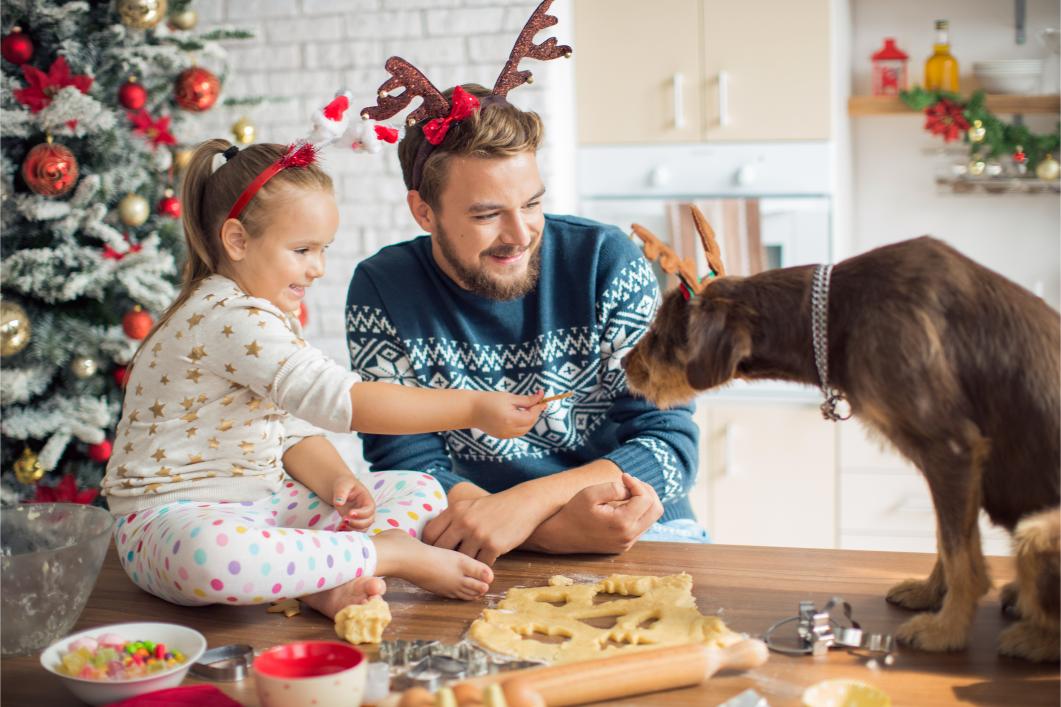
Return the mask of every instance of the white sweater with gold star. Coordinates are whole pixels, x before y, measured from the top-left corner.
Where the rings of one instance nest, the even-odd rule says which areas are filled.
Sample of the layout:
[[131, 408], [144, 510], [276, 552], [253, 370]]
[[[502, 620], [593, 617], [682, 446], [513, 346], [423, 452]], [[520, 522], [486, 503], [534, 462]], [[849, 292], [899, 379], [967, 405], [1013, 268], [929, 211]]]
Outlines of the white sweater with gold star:
[[122, 514], [177, 501], [254, 501], [279, 490], [283, 480], [282, 455], [295, 441], [324, 431], [349, 432], [352, 414], [349, 389], [361, 379], [303, 341], [297, 320], [268, 301], [245, 294], [232, 280], [216, 274], [205, 280], [192, 295], [146, 343], [130, 373], [113, 452], [102, 484], [111, 512]]

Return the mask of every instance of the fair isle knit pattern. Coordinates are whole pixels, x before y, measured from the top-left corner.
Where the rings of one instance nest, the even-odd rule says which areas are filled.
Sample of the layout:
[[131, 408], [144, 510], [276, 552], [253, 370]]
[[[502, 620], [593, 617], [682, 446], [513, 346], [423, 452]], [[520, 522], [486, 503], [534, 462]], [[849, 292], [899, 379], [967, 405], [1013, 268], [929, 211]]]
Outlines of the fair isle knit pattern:
[[460, 290], [434, 263], [426, 237], [385, 249], [359, 267], [350, 288], [346, 320], [352, 368], [364, 379], [427, 387], [509, 391], [520, 394], [574, 392], [570, 398], [550, 403], [533, 429], [521, 439], [500, 440], [475, 429], [399, 438], [363, 435], [365, 452], [374, 469], [409, 468], [431, 472], [448, 488], [464, 479], [493, 491], [605, 457], [630, 473], [654, 485], [668, 512], [664, 518], [691, 517], [686, 496], [695, 476], [695, 429], [688, 408], [661, 411], [629, 394], [620, 360], [645, 333], [659, 303], [658, 284], [648, 263], [622, 233], [592, 222], [568, 217], [547, 217], [539, 286], [519, 301], [493, 302]]

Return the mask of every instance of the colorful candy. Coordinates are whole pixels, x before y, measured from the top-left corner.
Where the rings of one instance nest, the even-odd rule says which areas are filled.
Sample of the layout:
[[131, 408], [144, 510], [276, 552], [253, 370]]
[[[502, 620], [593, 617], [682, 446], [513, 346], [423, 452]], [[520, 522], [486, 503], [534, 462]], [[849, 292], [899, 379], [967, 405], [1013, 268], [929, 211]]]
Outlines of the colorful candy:
[[163, 643], [155, 643], [151, 641], [126, 641], [113, 634], [104, 634], [96, 638], [84, 637], [72, 642], [66, 651], [60, 654], [59, 672], [70, 676], [94, 680], [129, 680], [148, 676], [186, 663], [186, 657], [178, 650], [171, 650]]

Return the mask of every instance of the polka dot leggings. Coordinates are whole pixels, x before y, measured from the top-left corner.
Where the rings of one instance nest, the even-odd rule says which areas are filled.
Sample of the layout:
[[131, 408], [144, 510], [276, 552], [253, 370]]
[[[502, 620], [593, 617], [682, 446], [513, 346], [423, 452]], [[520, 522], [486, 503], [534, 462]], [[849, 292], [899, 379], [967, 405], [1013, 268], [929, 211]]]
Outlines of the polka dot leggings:
[[425, 524], [446, 508], [446, 496], [433, 476], [414, 471], [374, 472], [361, 479], [375, 498], [377, 509], [373, 524], [367, 532], [335, 531], [341, 516], [305, 486], [289, 477], [279, 492], [255, 502], [213, 502], [179, 501], [119, 517], [114, 534], [121, 564], [134, 583], [145, 591], [176, 604], [190, 606], [223, 603], [242, 605], [256, 604], [328, 590], [363, 575], [374, 574], [377, 555], [370, 535], [398, 528], [418, 538]]

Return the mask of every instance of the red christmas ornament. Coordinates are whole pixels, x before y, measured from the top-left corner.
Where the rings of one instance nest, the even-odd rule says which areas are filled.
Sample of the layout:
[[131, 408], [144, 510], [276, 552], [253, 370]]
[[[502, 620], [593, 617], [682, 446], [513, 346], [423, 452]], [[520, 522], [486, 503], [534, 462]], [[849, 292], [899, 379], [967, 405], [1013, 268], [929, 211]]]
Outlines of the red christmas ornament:
[[35, 503], [47, 503], [60, 502], [89, 504], [94, 501], [100, 491], [96, 488], [90, 488], [78, 489], [75, 477], [71, 474], [67, 474], [53, 487], [37, 482], [35, 496], [28, 502]]
[[139, 305], [136, 305], [132, 311], [126, 313], [123, 318], [122, 324], [124, 332], [132, 339], [137, 340], [142, 340], [147, 337], [154, 323], [150, 314], [142, 309]]
[[181, 201], [175, 196], [171, 190], [166, 190], [165, 196], [160, 201], [158, 205], [157, 210], [160, 215], [169, 217], [175, 219], [181, 218]]
[[125, 108], [131, 110], [139, 110], [146, 104], [147, 98], [147, 90], [131, 76], [130, 79], [120, 87], [118, 94], [118, 98], [121, 105]]
[[17, 65], [22, 65], [29, 61], [33, 54], [35, 49], [32, 41], [27, 35], [23, 34], [21, 28], [16, 26], [12, 30], [12, 32], [4, 37], [0, 43], [0, 54], [6, 60]]
[[22, 177], [29, 188], [36, 193], [48, 197], [63, 195], [72, 189], [78, 179], [79, 171], [77, 160], [71, 151], [64, 146], [50, 142], [35, 145], [25, 157], [21, 169]]
[[124, 388], [128, 377], [128, 367], [123, 365], [124, 366], [119, 366], [114, 370], [112, 374], [116, 384], [121, 388]]
[[88, 456], [94, 461], [101, 463], [108, 461], [112, 453], [112, 441], [105, 439], [99, 443], [90, 445], [88, 449]]
[[205, 111], [212, 107], [218, 98], [220, 87], [220, 81], [213, 73], [201, 67], [193, 67], [184, 71], [177, 77], [175, 85], [175, 100], [180, 107], [186, 110], [197, 112]]
[[87, 93], [92, 84], [92, 78], [86, 75], [72, 75], [64, 57], [59, 56], [52, 64], [46, 74], [35, 67], [28, 64], [22, 65], [22, 72], [28, 87], [13, 92], [14, 97], [19, 103], [28, 107], [32, 113], [36, 113], [49, 105], [55, 93], [68, 86], [74, 86], [82, 93]]
[[304, 302], [300, 302], [299, 307], [298, 319], [302, 327], [306, 326], [308, 322], [308, 309]]

